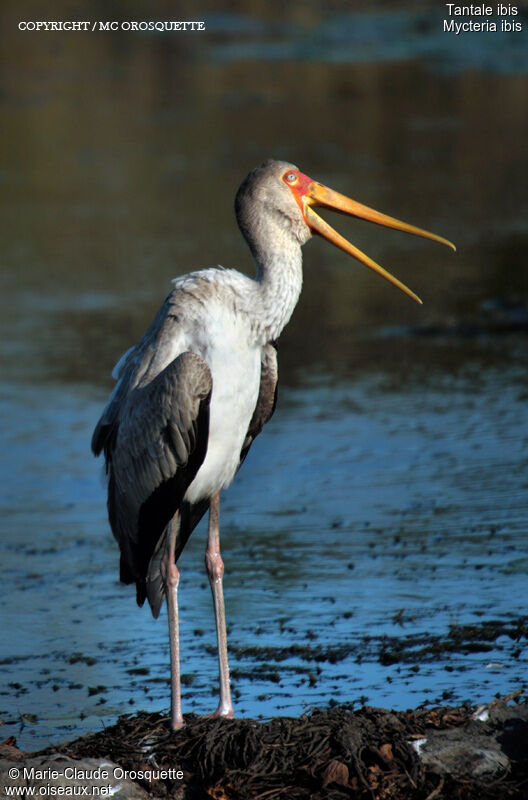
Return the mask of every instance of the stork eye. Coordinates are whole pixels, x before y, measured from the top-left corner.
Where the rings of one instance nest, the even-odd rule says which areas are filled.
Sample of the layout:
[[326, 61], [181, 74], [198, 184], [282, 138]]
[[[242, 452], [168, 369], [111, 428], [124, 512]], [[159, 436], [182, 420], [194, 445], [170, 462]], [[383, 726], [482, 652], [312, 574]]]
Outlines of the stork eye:
[[288, 183], [292, 184], [296, 182], [298, 179], [296, 174], [292, 172], [290, 172], [286, 174], [285, 179]]

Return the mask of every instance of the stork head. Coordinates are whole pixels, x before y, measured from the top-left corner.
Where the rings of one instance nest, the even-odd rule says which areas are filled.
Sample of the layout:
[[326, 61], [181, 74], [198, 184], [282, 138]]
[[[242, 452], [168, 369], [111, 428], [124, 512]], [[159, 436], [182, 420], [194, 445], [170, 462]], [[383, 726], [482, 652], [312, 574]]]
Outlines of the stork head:
[[314, 232], [351, 255], [359, 261], [379, 274], [418, 303], [422, 302], [419, 297], [400, 281], [343, 237], [314, 211], [317, 206], [329, 208], [381, 225], [439, 242], [455, 250], [455, 246], [447, 239], [381, 213], [327, 187], [304, 174], [294, 165], [281, 161], [268, 160], [251, 172], [242, 184], [236, 196], [235, 207], [239, 225], [246, 238], [255, 240], [256, 229], [267, 218], [274, 217], [284, 225], [302, 246]]

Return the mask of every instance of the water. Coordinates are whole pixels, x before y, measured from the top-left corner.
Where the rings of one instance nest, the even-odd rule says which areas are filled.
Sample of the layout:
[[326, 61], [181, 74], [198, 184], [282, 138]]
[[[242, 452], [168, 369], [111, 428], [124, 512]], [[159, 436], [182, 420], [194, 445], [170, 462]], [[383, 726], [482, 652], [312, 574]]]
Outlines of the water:
[[[208, 36], [195, 40], [168, 37], [8, 36], [0, 110], [7, 153], [1, 178], [1, 391], [0, 544], [3, 569], [0, 710], [5, 732], [27, 750], [100, 728], [124, 712], [168, 706], [168, 653], [165, 616], [156, 622], [135, 605], [133, 590], [118, 583], [118, 550], [109, 532], [100, 466], [88, 452], [91, 433], [111, 386], [110, 367], [144, 330], [176, 274], [215, 262], [252, 269], [231, 210], [235, 189], [249, 168], [270, 155], [291, 159], [307, 172], [365, 203], [454, 239], [459, 253], [341, 217], [329, 221], [423, 296], [421, 308], [319, 239], [305, 248], [305, 288], [298, 308], [280, 343], [279, 408], [223, 500], [222, 518], [229, 639], [237, 714], [249, 716], [292, 714], [332, 702], [406, 708], [425, 702], [481, 702], [525, 686], [527, 652], [525, 630], [527, 498], [526, 347], [528, 288], [524, 263], [528, 236], [526, 68], [517, 40], [440, 38], [435, 16], [308, 13], [294, 3], [283, 28], [254, 13], [214, 16]], [[216, 706], [216, 664], [212, 606], [203, 565], [204, 529], [199, 528], [181, 557], [182, 653], [184, 711], [209, 712]], [[2, 11], [5, 31], [19, 12], [9, 2]], [[346, 48], [355, 35], [372, 46]]]

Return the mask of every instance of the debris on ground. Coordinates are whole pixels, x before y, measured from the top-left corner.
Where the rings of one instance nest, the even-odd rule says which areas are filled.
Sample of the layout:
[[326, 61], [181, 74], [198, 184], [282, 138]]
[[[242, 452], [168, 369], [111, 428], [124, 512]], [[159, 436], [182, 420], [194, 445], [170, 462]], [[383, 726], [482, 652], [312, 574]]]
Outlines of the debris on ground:
[[180, 800], [338, 800], [362, 797], [369, 800], [472, 800], [528, 798], [528, 701], [517, 694], [476, 709], [470, 706], [426, 708], [399, 712], [367, 707], [354, 711], [341, 709], [317, 710], [299, 718], [275, 717], [265, 721], [241, 719], [231, 720], [188, 716], [183, 730], [171, 734], [167, 715], [151, 713], [124, 716], [112, 727], [38, 754], [17, 757], [11, 742], [8, 752], [0, 749], [0, 776], [6, 784], [8, 767], [38, 762], [43, 770], [45, 764], [74, 763], [93, 770], [98, 765], [128, 782], [113, 780], [111, 793], [125, 798], [172, 798]]

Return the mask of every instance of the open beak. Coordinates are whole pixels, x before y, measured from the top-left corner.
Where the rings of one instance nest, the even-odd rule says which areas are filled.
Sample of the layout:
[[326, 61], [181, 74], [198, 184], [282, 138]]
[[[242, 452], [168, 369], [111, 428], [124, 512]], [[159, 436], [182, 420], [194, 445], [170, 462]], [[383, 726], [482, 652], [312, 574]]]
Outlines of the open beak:
[[[456, 250], [454, 244], [440, 236], [398, 220], [361, 204], [297, 172], [298, 182], [290, 187], [300, 207], [306, 222], [311, 230], [319, 234], [376, 272], [417, 302], [421, 304], [421, 299], [404, 284], [344, 238], [327, 223], [313, 210], [314, 206], [327, 207], [384, 226], [436, 241]], [[284, 181], [289, 185], [290, 172]]]

